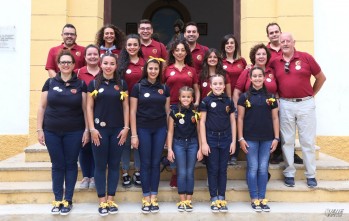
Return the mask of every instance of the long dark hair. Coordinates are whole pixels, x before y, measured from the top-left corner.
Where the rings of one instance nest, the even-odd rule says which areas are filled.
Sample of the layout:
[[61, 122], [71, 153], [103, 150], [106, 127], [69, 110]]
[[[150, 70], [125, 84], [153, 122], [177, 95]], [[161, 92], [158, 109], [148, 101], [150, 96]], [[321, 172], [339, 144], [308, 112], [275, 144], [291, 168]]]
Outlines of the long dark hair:
[[162, 83], [162, 74], [163, 66], [162, 62], [158, 60], [153, 58], [149, 58], [144, 67], [143, 66], [142, 76], [139, 81], [139, 82], [143, 79], [147, 79], [148, 77], [147, 66], [148, 68], [149, 63], [154, 63], [159, 64], [159, 73], [157, 77], [157, 81], [161, 83]]
[[224, 36], [221, 42], [221, 50], [223, 54], [223, 58], [226, 58], [227, 57], [225, 49], [225, 45], [231, 37], [234, 40], [235, 48], [233, 55], [233, 59], [236, 60], [239, 58], [240, 58], [239, 52], [240, 48], [239, 49], [239, 44], [233, 34], [228, 34]]
[[192, 55], [189, 46], [186, 41], [185, 39], [179, 39], [175, 41], [174, 41], [171, 46], [170, 50], [168, 54], [167, 66], [171, 65], [175, 63], [175, 59], [173, 55], [174, 52], [176, 48], [179, 44], [183, 44], [187, 54], [184, 60], [184, 63], [190, 66], [193, 66]]
[[226, 72], [223, 68], [223, 59], [221, 55], [218, 50], [214, 48], [210, 48], [205, 54], [203, 61], [202, 69], [200, 75], [200, 80], [204, 81], [205, 80], [209, 79], [209, 72], [208, 57], [209, 57], [211, 53], [213, 53], [217, 56], [218, 60], [218, 62], [216, 68], [216, 74], [219, 74], [224, 76], [225, 79], [226, 77]]
[[139, 58], [143, 58], [143, 54], [141, 48], [141, 43], [139, 35], [135, 34], [131, 34], [126, 37], [125, 45], [121, 51], [119, 56], [118, 63], [117, 74], [121, 76], [121, 78], [124, 78], [125, 71], [126, 71], [128, 66], [130, 63], [130, 58], [129, 54], [126, 49], [126, 45], [128, 40], [131, 39], [136, 39], [138, 42], [140, 48], [137, 54]]
[[[252, 81], [250, 85], [250, 86], [247, 91], [246, 94], [246, 98], [248, 101], [251, 96], [251, 93], [254, 88], [253, 87]], [[267, 99], [273, 96], [272, 95], [272, 94], [268, 92], [264, 83], [263, 81], [263, 83], [262, 92], [264, 93], [267, 98]], [[259, 67], [253, 67], [249, 72], [249, 75], [250, 79], [254, 70], [258, 70], [262, 71], [264, 77], [265, 75], [265, 73], [263, 69]]]

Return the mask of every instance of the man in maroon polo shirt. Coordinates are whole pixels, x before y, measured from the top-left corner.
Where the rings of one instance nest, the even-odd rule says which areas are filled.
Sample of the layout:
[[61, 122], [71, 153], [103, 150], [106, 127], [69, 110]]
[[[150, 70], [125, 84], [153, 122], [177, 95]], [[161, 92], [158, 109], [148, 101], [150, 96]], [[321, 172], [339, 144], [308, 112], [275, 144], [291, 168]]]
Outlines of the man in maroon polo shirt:
[[271, 60], [278, 56], [278, 55], [282, 55], [281, 46], [279, 41], [280, 33], [281, 35], [281, 30], [280, 26], [276, 23], [272, 22], [274, 23], [269, 23], [266, 28], [267, 36], [269, 40], [269, 42], [267, 45], [271, 53]]
[[185, 27], [184, 36], [184, 37], [189, 45], [192, 54], [193, 64], [194, 62], [194, 67], [196, 70], [197, 75], [199, 76], [201, 72], [203, 60], [204, 57], [206, 52], [208, 51], [208, 47], [201, 45], [197, 43], [197, 39], [199, 38], [199, 34], [197, 24], [194, 22], [188, 22]]
[[161, 43], [152, 39], [153, 29], [151, 22], [147, 19], [141, 19], [138, 25], [138, 34], [140, 35], [141, 45], [141, 51], [142, 49], [144, 59], [147, 61], [149, 57], [150, 56], [158, 58], [162, 58], [166, 60], [167, 58], [167, 54], [166, 47]]
[[49, 51], [45, 68], [48, 71], [49, 77], [55, 77], [57, 72], [59, 71], [57, 64], [56, 58], [58, 53], [62, 50], [70, 50], [71, 54], [73, 55], [75, 59], [75, 63], [74, 70], [83, 67], [85, 64], [84, 54], [84, 50], [85, 48], [76, 44], [76, 37], [77, 39], [76, 28], [71, 24], [67, 24], [63, 27], [61, 37], [62, 35], [63, 42], [60, 46], [52, 47]]
[[[307, 179], [307, 187], [312, 188], [317, 187], [316, 174], [315, 151], [316, 125], [315, 102], [314, 97], [320, 90], [326, 79], [326, 78], [320, 67], [313, 57], [309, 54], [304, 52], [296, 51], [295, 46], [295, 41], [291, 33], [281, 33], [280, 40], [282, 54], [274, 59], [270, 65], [274, 69], [276, 78], [278, 85], [278, 92], [280, 99], [280, 127], [282, 142], [282, 148], [286, 168], [283, 172], [285, 179], [284, 184], [289, 187], [293, 187], [295, 184], [294, 179], [296, 171], [294, 164], [294, 149], [296, 134], [296, 129], [298, 129], [298, 135], [302, 150], [305, 168], [305, 175]], [[315, 81], [313, 85], [311, 83], [311, 76], [315, 76]]]

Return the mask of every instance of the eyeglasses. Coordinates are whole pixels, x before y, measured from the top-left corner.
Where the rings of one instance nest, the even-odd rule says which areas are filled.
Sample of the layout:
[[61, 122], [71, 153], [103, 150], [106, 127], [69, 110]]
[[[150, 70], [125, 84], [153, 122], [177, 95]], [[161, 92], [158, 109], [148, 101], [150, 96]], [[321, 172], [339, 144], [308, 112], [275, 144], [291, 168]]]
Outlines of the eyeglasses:
[[145, 31], [145, 30], [149, 31], [153, 28], [149, 27], [143, 27], [139, 28], [140, 30]]
[[73, 33], [63, 33], [64, 36], [75, 36], [77, 34]]
[[286, 62], [284, 66], [284, 69], [286, 73], [289, 73], [290, 71], [290, 62]]
[[59, 64], [64, 65], [70, 65], [74, 62], [70, 61], [60, 61]]

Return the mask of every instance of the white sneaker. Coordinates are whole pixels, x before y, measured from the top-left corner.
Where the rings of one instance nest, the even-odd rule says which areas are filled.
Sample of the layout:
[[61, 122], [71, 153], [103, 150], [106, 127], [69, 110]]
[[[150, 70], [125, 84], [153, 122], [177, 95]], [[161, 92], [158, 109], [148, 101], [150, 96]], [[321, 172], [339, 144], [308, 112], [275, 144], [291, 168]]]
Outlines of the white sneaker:
[[80, 184], [80, 188], [85, 189], [89, 188], [89, 184], [90, 180], [88, 177], [84, 177], [81, 182]]

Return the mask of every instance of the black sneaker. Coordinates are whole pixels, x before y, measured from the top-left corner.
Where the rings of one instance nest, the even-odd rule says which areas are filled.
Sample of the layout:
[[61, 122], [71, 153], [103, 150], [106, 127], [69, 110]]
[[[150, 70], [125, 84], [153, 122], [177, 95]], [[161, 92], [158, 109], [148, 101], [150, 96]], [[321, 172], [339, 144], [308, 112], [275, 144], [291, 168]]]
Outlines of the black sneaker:
[[297, 164], [303, 164], [303, 159], [301, 159], [295, 152], [294, 155], [294, 163]]
[[212, 201], [211, 204], [211, 211], [214, 213], [219, 212], [220, 208], [219, 200], [214, 200], [216, 201]]
[[228, 212], [227, 203], [225, 200], [221, 200], [219, 201], [220, 207], [219, 212]]
[[193, 207], [191, 203], [191, 200], [186, 200], [185, 203], [185, 210], [188, 212], [192, 212], [193, 211]]
[[266, 212], [270, 212], [270, 207], [267, 205], [268, 201], [267, 199], [263, 199], [260, 203], [260, 208], [261, 206], [262, 211]]
[[237, 162], [237, 158], [236, 157], [232, 157], [228, 162], [228, 165], [237, 165], [238, 163]]
[[60, 215], [64, 215], [62, 216], [68, 215], [71, 211], [73, 207], [72, 203], [65, 200], [64, 201], [63, 199], [62, 204], [63, 205], [60, 211]]
[[107, 202], [108, 206], [108, 210], [110, 214], [114, 214], [118, 213], [118, 206], [114, 201], [108, 200]]
[[104, 202], [101, 202], [99, 205], [98, 211], [100, 216], [107, 216], [109, 213], [108, 203]]
[[262, 207], [261, 209], [260, 201], [259, 200], [255, 200], [255, 201], [251, 203], [251, 205], [252, 209], [256, 212], [262, 212]]
[[125, 173], [122, 175], [123, 183], [122, 181], [122, 185], [124, 188], [128, 188], [131, 187], [132, 183], [131, 182], [131, 177], [127, 174], [129, 173]]
[[285, 186], [290, 187], [294, 187], [295, 184], [294, 177], [285, 177], [284, 182]]
[[151, 203], [143, 199], [142, 200], [142, 213], [146, 214], [150, 213], [151, 209]]
[[185, 201], [181, 201], [178, 203], [177, 204], [178, 207], [177, 208], [179, 212], [184, 212], [186, 207], [186, 205]]
[[151, 199], [151, 205], [150, 210], [152, 213], [156, 213], [159, 212], [159, 206], [157, 202], [157, 199], [153, 199], [152, 201]]
[[137, 187], [141, 187], [141, 184], [140, 173], [141, 172], [138, 171], [134, 172], [133, 177], [133, 181], [135, 186]]
[[307, 178], [307, 186], [310, 188], [315, 188], [317, 185], [317, 180], [314, 178]]
[[52, 204], [53, 208], [51, 210], [51, 214], [56, 215], [60, 214], [60, 213], [62, 206], [63, 206], [61, 201], [53, 201]]

